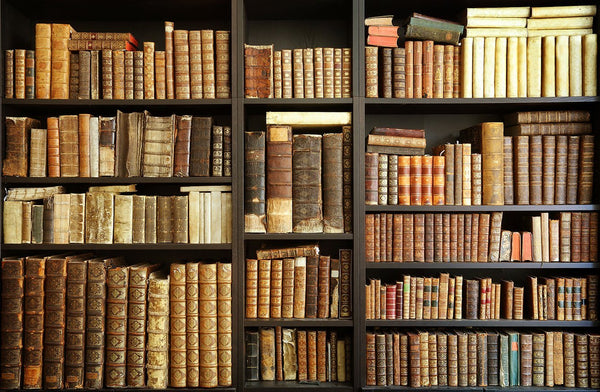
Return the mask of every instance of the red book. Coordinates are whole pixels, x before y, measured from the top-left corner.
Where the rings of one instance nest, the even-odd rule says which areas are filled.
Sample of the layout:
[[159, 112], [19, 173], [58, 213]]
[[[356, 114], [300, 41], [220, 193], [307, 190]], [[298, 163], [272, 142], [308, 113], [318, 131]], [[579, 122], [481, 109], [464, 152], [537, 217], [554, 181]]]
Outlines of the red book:
[[368, 34], [371, 35], [376, 36], [380, 36], [399, 37], [401, 32], [402, 32], [400, 27], [396, 26], [368, 26]]
[[410, 205], [411, 194], [410, 177], [411, 170], [410, 165], [411, 156], [398, 156], [398, 205]]
[[522, 235], [521, 257], [521, 261], [532, 261], [532, 233], [530, 232], [523, 232]]
[[402, 137], [425, 138], [425, 130], [421, 129], [410, 129], [394, 128], [390, 128], [374, 127], [369, 134], [376, 135], [398, 136]]
[[414, 56], [414, 41], [406, 41], [405, 44], [405, 98], [413, 98], [414, 94], [413, 72], [414, 68], [413, 58]]
[[422, 156], [421, 179], [421, 187], [422, 201], [422, 205], [433, 205], [433, 195], [432, 189], [433, 181], [432, 177], [433, 165], [433, 156]]
[[521, 261], [521, 236], [519, 232], [514, 232], [512, 233], [511, 254], [511, 261]]
[[423, 41], [414, 41], [413, 56], [413, 98], [423, 98]]
[[397, 37], [391, 36], [372, 35], [368, 35], [367, 40], [367, 44], [373, 46], [385, 47], [389, 47], [394, 48], [399, 47], [403, 44], [403, 40]]
[[390, 284], [386, 286], [386, 320], [392, 320], [396, 319], [396, 284]]
[[433, 41], [428, 40], [423, 42], [423, 58], [422, 62], [423, 70], [423, 77], [422, 79], [423, 83], [422, 98], [433, 98], [433, 91], [434, 79], [433, 75], [434, 61], [434, 46]]
[[410, 156], [410, 205], [422, 205], [422, 156]]

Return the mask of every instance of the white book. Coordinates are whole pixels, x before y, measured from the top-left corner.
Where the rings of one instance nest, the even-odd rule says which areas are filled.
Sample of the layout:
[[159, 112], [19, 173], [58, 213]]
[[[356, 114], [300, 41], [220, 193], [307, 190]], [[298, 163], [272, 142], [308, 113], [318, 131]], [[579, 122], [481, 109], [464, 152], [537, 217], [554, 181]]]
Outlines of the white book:
[[531, 7], [522, 6], [524, 7], [500, 7], [478, 8], [467, 8], [466, 13], [467, 18], [474, 17], [488, 17], [525, 18], [530, 17]]
[[180, 188], [180, 192], [184, 193], [197, 191], [198, 192], [209, 192], [214, 191], [227, 192], [227, 191], [231, 192], [232, 188], [231, 185], [200, 185], [196, 186], [181, 186]]
[[98, 117], [91, 117], [89, 121], [89, 146], [90, 176], [93, 177], [99, 177], [99, 138]]
[[21, 201], [5, 200], [3, 207], [3, 226], [4, 244], [18, 244], [22, 243], [23, 210]]
[[506, 75], [507, 97], [518, 97], [518, 37], [508, 37], [507, 40], [507, 54]]
[[568, 36], [577, 35], [584, 35], [593, 33], [593, 29], [559, 29], [561, 30], [553, 29], [542, 29], [538, 30], [528, 30], [528, 36], [531, 37], [557, 36], [560, 35]]
[[556, 54], [555, 53], [556, 62], [555, 64], [556, 78], [555, 82], [556, 86], [556, 97], [564, 97], [569, 96], [569, 36], [557, 36], [555, 44]]
[[495, 74], [494, 93], [496, 98], [505, 98], [507, 95], [507, 38], [505, 37], [496, 37], [495, 52]]
[[188, 227], [189, 243], [194, 244], [200, 243], [199, 223], [200, 219], [199, 211], [200, 209], [200, 192], [195, 191], [188, 194]]
[[570, 6], [563, 6], [541, 7], [531, 7], [531, 18], [542, 18], [565, 17], [588, 16], [592, 16], [596, 15], [596, 5], [574, 5]]
[[266, 112], [266, 125], [277, 124], [285, 124], [295, 126], [311, 126], [334, 125], [351, 125], [351, 112]]
[[226, 198], [227, 193], [222, 192], [224, 193], [221, 193], [221, 223], [220, 221], [221, 227], [221, 243], [227, 243], [229, 242], [227, 236], [227, 225], [226, 225], [228, 213], [227, 209]]
[[552, 97], [556, 96], [556, 37], [552, 36], [543, 37], [542, 48], [542, 54], [543, 58], [542, 65], [542, 97]]
[[466, 98], [473, 98], [473, 38], [463, 38], [461, 45], [461, 62], [462, 68], [461, 93], [461, 97]]
[[597, 34], [590, 34], [583, 37], [583, 46], [582, 50], [583, 54], [583, 80], [584, 96], [597, 96], [597, 56], [598, 52], [597, 45]]
[[519, 37], [518, 40], [518, 97], [527, 97], [527, 38], [523, 37]]
[[505, 17], [507, 18], [497, 17], [469, 17], [466, 22], [466, 27], [472, 27], [495, 28], [522, 28], [527, 26], [527, 19], [523, 17], [524, 18], [513, 18]]
[[210, 193], [211, 203], [211, 212], [210, 227], [211, 239], [210, 243], [221, 243], [221, 191], [214, 191]]
[[527, 22], [527, 28], [531, 30], [542, 29], [570, 29], [593, 28], [593, 16], [583, 16], [581, 17], [567, 17], [549, 18], [529, 19]]
[[211, 193], [207, 192], [204, 195], [204, 243], [212, 243], [211, 230], [212, 215], [211, 213], [212, 209], [211, 200]]
[[232, 243], [232, 192], [226, 192], [222, 194], [222, 203], [225, 207], [224, 210], [226, 214], [225, 216], [222, 216], [224, 231], [223, 231], [225, 239], [222, 239], [222, 243]]
[[484, 75], [483, 77], [484, 69], [484, 37], [478, 37], [473, 40], [473, 68], [472, 66], [473, 74], [473, 98], [483, 98], [484, 94]]
[[569, 36], [569, 86], [570, 96], [583, 96], [583, 72], [582, 49], [582, 36]]
[[550, 262], [550, 255], [549, 232], [549, 215], [546, 211], [546, 213], [541, 213], [541, 235], [542, 257], [542, 262]]
[[495, 95], [494, 89], [495, 79], [495, 65], [496, 43], [496, 37], [486, 37], [484, 43], [484, 70], [483, 74], [484, 84], [484, 98], [493, 98]]
[[528, 33], [526, 28], [465, 28], [465, 35], [468, 37], [527, 37], [527, 33]]
[[532, 219], [532, 262], [542, 262], [542, 253], [541, 230], [541, 216], [533, 216]]

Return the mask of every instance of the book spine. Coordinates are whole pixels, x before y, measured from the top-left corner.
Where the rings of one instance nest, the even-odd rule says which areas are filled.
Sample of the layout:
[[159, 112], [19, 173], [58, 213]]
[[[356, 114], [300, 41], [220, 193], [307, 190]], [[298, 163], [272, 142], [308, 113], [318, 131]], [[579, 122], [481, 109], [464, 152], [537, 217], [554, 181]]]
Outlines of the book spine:
[[214, 30], [201, 30], [202, 44], [202, 80], [203, 98], [212, 99], [216, 98], [215, 77], [215, 47]]
[[165, 59], [166, 91], [166, 99], [174, 99], [175, 97], [174, 65], [174, 39], [173, 35], [174, 27], [174, 23], [169, 21], [164, 21], [165, 39]]
[[[366, 87], [366, 98], [377, 98], [379, 89], [378, 84], [378, 47], [374, 46], [367, 46], [365, 49], [365, 66], [366, 74], [365, 79]], [[327, 64], [325, 61], [325, 67]], [[326, 77], [324, 80], [327, 81]]]
[[216, 89], [215, 98], [231, 98], [230, 75], [230, 31], [218, 30], [215, 33], [215, 91]]
[[143, 50], [144, 56], [144, 66], [143, 70], [144, 78], [144, 99], [154, 99], [155, 97], [155, 46], [154, 42], [144, 42]]

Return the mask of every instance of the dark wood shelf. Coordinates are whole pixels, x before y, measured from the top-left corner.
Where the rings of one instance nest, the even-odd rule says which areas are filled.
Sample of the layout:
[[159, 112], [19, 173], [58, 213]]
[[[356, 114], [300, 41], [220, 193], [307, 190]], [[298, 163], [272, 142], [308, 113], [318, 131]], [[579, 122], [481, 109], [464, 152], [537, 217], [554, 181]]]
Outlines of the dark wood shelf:
[[115, 251], [142, 250], [146, 251], [157, 250], [187, 250], [210, 251], [230, 251], [232, 248], [232, 244], [188, 244], [163, 243], [159, 244], [1, 244], [2, 250], [37, 251], [70, 250], [106, 250]]
[[354, 238], [353, 233], [265, 233], [244, 233], [244, 238], [247, 240], [261, 240], [265, 241], [270, 240], [286, 241], [293, 240], [351, 240]]
[[484, 392], [484, 387], [418, 387], [398, 386], [392, 385], [394, 386], [365, 386], [360, 389], [363, 391], [375, 392], [380, 391], [420, 391], [435, 392], [458, 391], [480, 392]]
[[2, 103], [6, 106], [12, 106], [22, 108], [29, 108], [40, 107], [62, 109], [77, 108], [100, 107], [130, 107], [134, 108], [141, 107], [164, 107], [187, 108], [202, 106], [230, 106], [232, 103], [232, 99], [148, 99], [140, 100], [118, 99], [4, 99]]
[[600, 327], [600, 322], [587, 320], [579, 321], [538, 320], [472, 320], [462, 319], [460, 320], [366, 320], [366, 327], [395, 327], [418, 328], [436, 328], [440, 327], [447, 328], [469, 328], [473, 327], [498, 328], [552, 328], [556, 327], [561, 328], [596, 328]]
[[352, 319], [246, 319], [244, 323], [244, 327], [271, 327], [275, 326], [290, 327], [296, 327], [300, 328], [307, 327], [352, 327], [353, 323]]
[[366, 262], [366, 270], [423, 270], [427, 269], [446, 270], [467, 270], [471, 269], [484, 270], [535, 270], [546, 269], [561, 270], [584, 269], [596, 269], [600, 268], [600, 263], [584, 262], [494, 262], [436, 262], [432, 263], [416, 262]]
[[34, 185], [43, 184], [61, 185], [64, 184], [88, 184], [92, 185], [97, 184], [166, 184], [189, 185], [217, 185], [222, 184], [227, 185], [232, 183], [231, 177], [86, 177], [88, 178], [80, 177], [3, 177], [2, 182], [4, 185], [13, 184], [25, 185], [30, 184]]
[[353, 389], [352, 384], [340, 383], [299, 382], [295, 381], [259, 381], [255, 382], [246, 382], [244, 388], [245, 391], [266, 391], [264, 390], [280, 391], [299, 390], [309, 392], [326, 390], [330, 392], [343, 392], [352, 391]]
[[365, 205], [365, 212], [371, 212], [410, 213], [427, 212], [432, 213], [467, 212], [494, 212], [498, 211], [505, 212], [538, 212], [583, 211], [600, 211], [600, 204], [586, 204], [582, 205], [483, 205], [469, 206], [461, 205], [457, 206], [447, 205], [426, 206], [410, 205]]

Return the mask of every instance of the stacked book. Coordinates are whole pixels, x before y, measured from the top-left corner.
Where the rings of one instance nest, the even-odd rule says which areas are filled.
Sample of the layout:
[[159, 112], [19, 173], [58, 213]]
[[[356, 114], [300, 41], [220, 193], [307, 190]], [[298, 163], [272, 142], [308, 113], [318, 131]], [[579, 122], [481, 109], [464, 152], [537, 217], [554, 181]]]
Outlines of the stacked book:
[[[350, 113], [340, 112], [267, 112], [267, 132], [245, 132], [245, 232], [291, 233], [343, 233], [352, 231], [352, 130], [350, 125]], [[319, 133], [292, 134], [293, 128], [302, 128], [320, 126]], [[322, 133], [323, 128], [333, 128], [335, 133]]]
[[439, 278], [425, 277], [427, 278], [403, 275], [402, 280], [389, 284], [382, 283], [380, 279], [371, 279], [366, 286], [366, 319], [396, 320], [409, 319], [462, 319], [463, 287], [463, 276], [450, 277], [448, 273], [441, 273]]
[[351, 287], [352, 253], [350, 249], [340, 249], [336, 259], [320, 254], [317, 245], [283, 249], [257, 250], [257, 259], [246, 259], [246, 319], [295, 318], [323, 318], [343, 319], [352, 317]]
[[169, 276], [157, 270], [157, 265], [145, 264], [126, 266], [121, 258], [105, 259], [88, 254], [75, 255], [10, 257], [2, 259], [2, 303], [3, 315], [0, 327], [3, 337], [0, 364], [4, 376], [0, 385], [4, 389], [93, 389], [135, 387], [163, 388], [172, 387], [204, 387], [230, 386], [232, 382], [231, 339], [232, 335], [231, 288], [232, 276], [231, 263], [203, 263], [171, 264]]
[[386, 47], [368, 46], [365, 49], [366, 85], [366, 98], [458, 98], [461, 90], [460, 67], [460, 46], [448, 44], [434, 44], [433, 40], [417, 41], [407, 40], [399, 47], [390, 48]]
[[135, 185], [91, 187], [87, 193], [64, 193], [63, 187], [39, 188], [11, 188], [3, 205], [3, 224], [4, 244], [34, 243], [77, 244], [191, 243], [232, 243], [232, 203], [230, 186], [200, 186], [182, 187], [181, 191], [190, 195], [162, 196], [122, 194], [136, 192]]
[[388, 15], [369, 17], [364, 20], [367, 27], [367, 45], [389, 47], [398, 47], [406, 40], [416, 39], [421, 40], [431, 40], [437, 42], [458, 45], [460, 37], [464, 29], [463, 25], [458, 23], [413, 12], [407, 17], [403, 19], [393, 15]]
[[245, 80], [244, 89], [246, 98], [351, 98], [351, 76], [352, 65], [350, 48], [333, 48], [329, 47], [303, 48], [275, 50], [273, 45], [256, 45], [244, 44], [245, 70]]
[[469, 98], [516, 97], [595, 96], [597, 92], [597, 36], [593, 32], [593, 17], [596, 13], [596, 5], [584, 6], [530, 7], [470, 8], [466, 9], [466, 37], [461, 41], [462, 51], [461, 66], [463, 70], [462, 75], [461, 97]]
[[370, 386], [397, 385], [415, 387], [485, 387], [489, 386], [514, 387], [547, 387], [562, 386], [570, 388], [600, 388], [599, 369], [600, 335], [557, 331], [522, 331], [518, 332], [472, 331], [429, 331], [399, 332], [392, 330], [380, 330], [366, 333], [366, 384]]
[[249, 330], [245, 332], [246, 358], [246, 381], [276, 381], [323, 382], [350, 382], [352, 374], [352, 340], [351, 335], [338, 330], [283, 328], [278, 326], [274, 328], [261, 328], [257, 331]]
[[35, 50], [12, 49], [5, 51], [5, 98], [30, 99], [196, 99], [231, 98], [230, 67], [230, 32], [225, 30], [174, 30], [174, 23], [166, 21], [165, 26], [165, 51], [155, 50], [155, 42], [145, 42], [140, 46], [131, 33], [77, 32], [68, 24], [36, 23]]
[[213, 118], [187, 115], [154, 116], [147, 112], [124, 113], [118, 110], [116, 116], [93, 116], [89, 114], [62, 115], [57, 117], [48, 117], [45, 125], [38, 120], [26, 117], [5, 117], [6, 152], [3, 164], [3, 176], [31, 177], [151, 177], [232, 176], [231, 127], [214, 124]]

